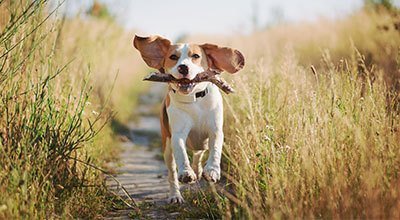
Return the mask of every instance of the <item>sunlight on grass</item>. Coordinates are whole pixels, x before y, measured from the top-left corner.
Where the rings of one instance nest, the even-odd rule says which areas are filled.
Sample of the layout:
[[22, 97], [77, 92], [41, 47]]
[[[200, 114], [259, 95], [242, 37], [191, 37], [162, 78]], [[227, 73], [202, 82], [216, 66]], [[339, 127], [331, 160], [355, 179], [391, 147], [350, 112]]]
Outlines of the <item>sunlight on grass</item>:
[[[103, 176], [99, 172], [78, 161], [102, 166], [112, 157], [117, 147], [109, 120], [118, 111], [122, 112], [121, 118], [128, 118], [131, 114], [130, 110], [135, 104], [135, 99], [121, 101], [121, 93], [137, 94], [140, 87], [134, 87], [129, 83], [137, 79], [130, 65], [134, 63], [134, 56], [129, 47], [131, 36], [110, 21], [91, 19], [86, 21], [74, 20], [60, 20], [54, 19], [56, 11], [47, 12], [46, 1], [1, 1], [0, 8], [1, 15], [0, 28], [1, 32], [0, 43], [0, 82], [1, 92], [0, 115], [0, 191], [3, 195], [0, 199], [0, 219], [19, 218], [32, 218], [37, 219], [63, 217], [69, 218], [73, 217], [92, 218], [101, 216], [110, 206]], [[117, 94], [110, 92], [114, 86]], [[115, 80], [117, 73], [120, 77]]]
[[[399, 38], [391, 39], [400, 33], [392, 28], [389, 33], [376, 31], [376, 25], [388, 21], [386, 11], [379, 14], [372, 12], [371, 16], [362, 13], [338, 24], [346, 26], [352, 25], [350, 29], [339, 27], [333, 30], [316, 29], [322, 25], [315, 25], [316, 34], [304, 31], [304, 35], [286, 34], [287, 42], [302, 41], [307, 44], [290, 44], [280, 53], [273, 40], [264, 42], [274, 49], [263, 51], [253, 48], [259, 52], [252, 65], [235, 77], [237, 94], [225, 97], [226, 105], [224, 167], [227, 180], [227, 189], [232, 192], [230, 199], [220, 210], [226, 217], [239, 216], [259, 219], [272, 218], [397, 218], [399, 214], [399, 180], [400, 126], [398, 90], [396, 91], [398, 67]], [[309, 52], [305, 48], [319, 47], [319, 42], [327, 35], [338, 40], [337, 44], [326, 45], [329, 50], [319, 50], [324, 52]], [[274, 36], [276, 29], [257, 35]], [[299, 32], [300, 26], [293, 29], [285, 29], [288, 34], [292, 30]], [[302, 62], [314, 64], [313, 71]], [[313, 36], [313, 42], [303, 37], [309, 34]], [[335, 52], [347, 44], [347, 51]], [[380, 51], [383, 41], [385, 45], [385, 55]], [[373, 55], [367, 58], [357, 50]], [[359, 19], [363, 19], [364, 25], [358, 26]], [[319, 56], [307, 62], [302, 60]], [[325, 31], [330, 34], [318, 34]], [[357, 32], [366, 32], [362, 36]]]
[[[335, 21], [321, 20], [315, 23], [283, 24], [245, 36], [221, 37], [195, 36], [187, 38], [188, 42], [208, 42], [237, 48], [245, 54], [247, 65], [238, 75], [226, 76], [232, 82], [237, 93], [224, 96], [225, 112], [225, 138], [222, 183], [184, 193], [188, 203], [179, 207], [172, 205], [163, 207], [168, 212], [180, 211], [183, 217], [275, 219], [286, 218], [400, 218], [400, 157], [400, 103], [400, 59], [400, 14], [396, 9], [372, 8], [366, 7], [352, 15]], [[47, 12], [45, 1], [6, 1], [0, 1], [0, 167], [0, 219], [99, 218], [116, 202], [107, 192], [103, 174], [78, 161], [103, 167], [106, 162], [116, 157], [116, 134], [132, 116], [140, 93], [146, 88], [137, 71], [148, 72], [141, 59], [131, 48], [133, 33], [127, 33], [110, 19], [92, 18], [53, 19], [56, 12]], [[144, 203], [130, 217], [142, 217], [142, 211], [150, 204]], [[152, 145], [159, 146], [158, 140], [153, 140]]]

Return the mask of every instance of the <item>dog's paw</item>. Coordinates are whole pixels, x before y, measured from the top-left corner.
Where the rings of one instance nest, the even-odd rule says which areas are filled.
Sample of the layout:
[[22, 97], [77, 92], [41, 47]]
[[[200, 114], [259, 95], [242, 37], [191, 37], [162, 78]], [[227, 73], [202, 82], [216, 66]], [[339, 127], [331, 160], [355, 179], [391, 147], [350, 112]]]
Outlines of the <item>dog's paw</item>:
[[216, 182], [220, 180], [220, 169], [218, 168], [213, 167], [209, 166], [206, 166], [203, 171], [202, 177], [203, 176], [205, 180], [212, 182]]
[[168, 203], [173, 204], [181, 204], [185, 202], [185, 201], [181, 195], [180, 194], [178, 195], [174, 195], [169, 197], [168, 199]]
[[181, 173], [179, 173], [179, 175], [178, 180], [183, 183], [192, 183], [196, 181], [197, 179], [196, 175], [193, 170], [185, 170]]

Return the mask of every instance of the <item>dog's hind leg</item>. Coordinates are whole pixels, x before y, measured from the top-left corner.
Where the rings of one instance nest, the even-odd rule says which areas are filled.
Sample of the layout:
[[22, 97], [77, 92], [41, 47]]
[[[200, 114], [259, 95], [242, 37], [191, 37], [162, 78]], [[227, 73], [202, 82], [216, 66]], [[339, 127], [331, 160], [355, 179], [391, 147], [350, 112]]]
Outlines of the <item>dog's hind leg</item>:
[[168, 172], [168, 180], [170, 187], [170, 189], [168, 201], [171, 203], [181, 203], [185, 202], [179, 190], [179, 183], [176, 169], [176, 165], [172, 151], [170, 138], [166, 138], [166, 145], [164, 151], [164, 159], [166, 166], [167, 164]]
[[196, 175], [198, 180], [200, 180], [202, 175], [203, 170], [202, 165], [202, 158], [205, 152], [205, 150], [199, 150], [197, 151], [193, 151], [193, 156], [192, 167]]

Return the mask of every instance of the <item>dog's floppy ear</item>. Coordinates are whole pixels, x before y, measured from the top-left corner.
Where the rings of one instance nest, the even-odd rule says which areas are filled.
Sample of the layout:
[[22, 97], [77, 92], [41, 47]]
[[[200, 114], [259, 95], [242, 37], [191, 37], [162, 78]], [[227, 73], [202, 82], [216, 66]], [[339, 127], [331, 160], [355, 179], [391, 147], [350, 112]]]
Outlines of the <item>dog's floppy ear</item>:
[[171, 44], [171, 42], [167, 39], [157, 36], [142, 37], [135, 35], [133, 42], [134, 47], [139, 51], [143, 59], [149, 67], [156, 68], [154, 69], [159, 69], [163, 67], [163, 62]]
[[208, 58], [209, 67], [213, 69], [220, 70], [224, 70], [230, 73], [235, 73], [240, 70], [244, 67], [245, 61], [244, 56], [237, 50], [226, 47], [220, 47], [216, 45], [212, 44], [204, 44], [199, 46], [204, 50]]

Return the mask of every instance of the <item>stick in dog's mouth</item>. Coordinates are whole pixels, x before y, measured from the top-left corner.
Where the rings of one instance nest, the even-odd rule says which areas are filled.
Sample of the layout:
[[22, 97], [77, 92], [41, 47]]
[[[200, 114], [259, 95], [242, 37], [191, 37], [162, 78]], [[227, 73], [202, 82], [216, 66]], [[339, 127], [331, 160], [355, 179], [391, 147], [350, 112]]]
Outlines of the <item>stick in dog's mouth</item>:
[[191, 80], [185, 78], [181, 79], [177, 79], [172, 76], [171, 74], [165, 73], [153, 72], [151, 73], [142, 80], [146, 81], [161, 82], [167, 83], [188, 84], [193, 84], [201, 82], [210, 82], [214, 84], [227, 94], [235, 92], [234, 91], [234, 90], [224, 79], [219, 76], [220, 74], [221, 73], [216, 71], [210, 70], [197, 74], [195, 78]]

